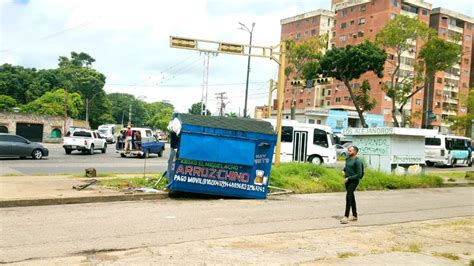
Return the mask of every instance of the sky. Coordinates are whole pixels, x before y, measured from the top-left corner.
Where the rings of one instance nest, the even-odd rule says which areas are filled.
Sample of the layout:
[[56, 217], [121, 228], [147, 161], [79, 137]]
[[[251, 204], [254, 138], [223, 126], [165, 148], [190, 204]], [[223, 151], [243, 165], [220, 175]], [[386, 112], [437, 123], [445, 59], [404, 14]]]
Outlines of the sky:
[[[270, 47], [279, 43], [280, 37], [280, 20], [317, 9], [330, 9], [330, 0], [179, 0], [167, 1], [137, 0], [133, 1], [109, 0], [0, 0], [0, 64], [7, 63], [40, 69], [56, 68], [59, 56], [70, 56], [71, 51], [87, 53], [95, 59], [93, 67], [106, 76], [105, 92], [110, 93], [115, 92], [132, 94], [148, 102], [170, 101], [178, 112], [186, 112], [193, 103], [200, 102], [203, 94], [204, 55], [197, 51], [169, 48], [169, 36], [177, 36], [225, 42], [248, 44], [250, 33], [239, 29], [239, 21], [249, 27], [255, 22], [252, 44]], [[219, 54], [210, 56], [209, 63], [207, 98], [209, 110], [214, 114], [218, 113], [217, 93], [225, 93], [226, 112], [243, 113], [248, 57]], [[277, 78], [278, 65], [270, 59], [253, 57], [251, 60], [247, 112], [253, 116], [255, 106], [267, 104], [268, 98], [269, 80]], [[474, 17], [474, 4], [472, 0], [431, 0], [433, 7], [442, 7]]]

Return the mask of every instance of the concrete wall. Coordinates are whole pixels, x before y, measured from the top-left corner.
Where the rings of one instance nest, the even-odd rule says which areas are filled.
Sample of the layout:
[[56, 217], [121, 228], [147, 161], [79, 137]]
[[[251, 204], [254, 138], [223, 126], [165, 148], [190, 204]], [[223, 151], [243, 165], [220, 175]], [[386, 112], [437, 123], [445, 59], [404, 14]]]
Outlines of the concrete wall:
[[[35, 124], [39, 124], [43, 125], [43, 138], [42, 142], [58, 143], [61, 141], [61, 137], [57, 138], [53, 138], [52, 135], [53, 130], [59, 130], [63, 136], [64, 134], [63, 130], [64, 122], [64, 117], [60, 116], [54, 116], [26, 113], [0, 112], [0, 127], [6, 127], [9, 133], [16, 134], [17, 124], [18, 123]], [[89, 124], [87, 121], [79, 120], [75, 120], [71, 118], [68, 118], [66, 124], [68, 128], [72, 126], [79, 127], [89, 128]]]

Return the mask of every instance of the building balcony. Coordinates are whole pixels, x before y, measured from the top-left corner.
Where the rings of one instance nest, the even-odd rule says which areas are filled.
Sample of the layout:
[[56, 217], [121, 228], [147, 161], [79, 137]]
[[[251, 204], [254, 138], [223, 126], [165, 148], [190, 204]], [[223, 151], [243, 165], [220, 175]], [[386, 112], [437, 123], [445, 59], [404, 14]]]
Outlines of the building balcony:
[[448, 29], [462, 34], [463, 32], [463, 28], [459, 27], [454, 25], [448, 24]]
[[406, 16], [414, 18], [412, 17], [418, 17], [418, 14], [417, 13], [413, 13], [402, 9], [400, 12], [401, 15], [405, 15]]
[[458, 104], [458, 100], [456, 99], [451, 98], [447, 97], [443, 97], [443, 101], [446, 103], [455, 104], [457, 105]]
[[442, 112], [443, 115], [457, 115], [457, 112], [456, 111], [448, 110], [443, 109]]
[[444, 86], [443, 90], [446, 91], [458, 93], [459, 92], [459, 88], [458, 87]]
[[444, 73], [445, 77], [446, 78], [453, 79], [458, 81], [460, 80], [460, 76], [458, 75], [454, 75], [446, 72]]

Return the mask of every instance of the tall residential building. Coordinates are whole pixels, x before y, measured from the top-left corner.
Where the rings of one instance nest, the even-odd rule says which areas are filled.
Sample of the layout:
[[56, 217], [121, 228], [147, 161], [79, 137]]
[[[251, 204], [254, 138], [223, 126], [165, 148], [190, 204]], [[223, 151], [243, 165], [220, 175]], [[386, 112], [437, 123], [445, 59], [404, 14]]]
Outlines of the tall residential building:
[[[421, 0], [348, 0], [344, 1], [332, 0], [332, 8], [336, 14], [334, 26], [332, 32], [332, 38], [331, 47], [344, 47], [347, 45], [355, 45], [360, 43], [367, 39], [374, 41], [377, 33], [392, 19], [399, 15], [405, 15], [411, 17], [416, 17], [420, 21], [429, 25], [431, 5]], [[386, 75], [381, 79], [371, 72], [362, 75], [360, 79], [352, 82], [355, 89], [361, 84], [363, 80], [367, 79], [371, 86], [371, 96], [377, 101], [377, 105], [368, 113], [383, 114], [385, 123], [388, 127], [392, 125], [392, 100], [388, 98], [382, 88], [384, 83], [388, 83], [391, 79], [388, 74], [393, 72], [395, 68], [393, 63], [397, 61], [396, 53], [390, 49], [386, 51], [388, 55], [384, 71]], [[422, 42], [415, 40], [411, 40], [412, 48], [401, 55], [401, 59], [400, 76], [409, 78], [414, 76], [414, 67], [416, 55], [421, 48]], [[421, 91], [414, 96], [404, 108], [404, 115], [412, 115], [412, 127], [421, 127], [421, 121], [423, 92]], [[331, 105], [340, 106], [352, 106], [352, 102], [349, 94], [343, 83], [338, 82], [333, 85], [333, 91], [331, 99]], [[399, 122], [402, 117], [398, 117]]]
[[428, 127], [438, 129], [442, 132], [448, 132], [449, 125], [447, 121], [448, 116], [457, 115], [465, 115], [467, 112], [467, 107], [464, 101], [469, 91], [470, 83], [472, 61], [473, 31], [474, 18], [443, 8], [436, 8], [432, 10], [430, 20], [430, 26], [438, 32], [438, 36], [446, 40], [459, 44], [462, 48], [463, 52], [460, 61], [447, 71], [437, 73], [434, 82], [425, 93], [425, 115], [422, 122]]
[[[288, 39], [303, 40], [313, 37], [317, 37], [326, 34], [331, 38], [331, 29], [333, 25], [333, 19], [334, 13], [327, 10], [319, 9], [314, 11], [309, 12], [299, 15], [281, 20], [281, 39], [284, 40]], [[293, 102], [298, 110], [303, 110], [314, 107], [325, 106], [325, 102], [323, 100], [323, 96], [325, 92], [324, 87], [313, 89], [304, 89], [300, 87], [293, 87], [289, 84], [286, 85], [284, 95], [284, 109], [289, 110]]]

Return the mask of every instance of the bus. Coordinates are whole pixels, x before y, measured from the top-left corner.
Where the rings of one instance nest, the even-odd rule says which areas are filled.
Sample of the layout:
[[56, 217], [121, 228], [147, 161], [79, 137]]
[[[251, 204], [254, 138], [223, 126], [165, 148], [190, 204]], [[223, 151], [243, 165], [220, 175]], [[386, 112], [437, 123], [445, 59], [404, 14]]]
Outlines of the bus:
[[[322, 164], [332, 165], [336, 163], [336, 150], [334, 146], [335, 142], [333, 136], [332, 129], [328, 126], [316, 124], [299, 123], [299, 122], [292, 120], [282, 120], [282, 129], [280, 153], [280, 158], [281, 162], [308, 162], [319, 165]], [[275, 129], [276, 127], [276, 119], [264, 119], [272, 124]]]
[[453, 167], [459, 164], [464, 164], [472, 167], [472, 156], [470, 155], [467, 146], [471, 143], [471, 139], [464, 137], [449, 135], [443, 135], [440, 134], [432, 136], [425, 136], [425, 160], [427, 165], [430, 166], [436, 165], [437, 166], [449, 166]]

